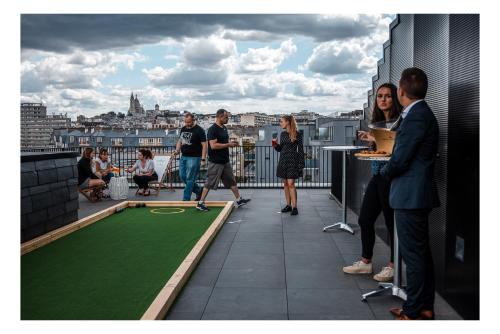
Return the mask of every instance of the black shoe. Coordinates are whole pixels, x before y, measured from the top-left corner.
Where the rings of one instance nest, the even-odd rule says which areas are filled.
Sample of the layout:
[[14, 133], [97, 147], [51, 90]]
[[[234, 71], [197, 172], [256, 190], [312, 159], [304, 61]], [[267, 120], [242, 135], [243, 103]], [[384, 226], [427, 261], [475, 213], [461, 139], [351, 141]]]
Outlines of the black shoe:
[[247, 199], [239, 198], [241, 199], [235, 202], [236, 207], [239, 207], [245, 205], [249, 202], [251, 201], [251, 199]]
[[292, 207], [290, 205], [286, 205], [285, 207], [281, 209], [281, 213], [286, 213], [292, 211]]
[[198, 203], [196, 207], [196, 209], [204, 212], [210, 211], [211, 210], [207, 208], [209, 207], [206, 207], [205, 203]]
[[291, 215], [298, 215], [298, 211], [296, 207], [294, 207], [293, 209], [292, 207]]

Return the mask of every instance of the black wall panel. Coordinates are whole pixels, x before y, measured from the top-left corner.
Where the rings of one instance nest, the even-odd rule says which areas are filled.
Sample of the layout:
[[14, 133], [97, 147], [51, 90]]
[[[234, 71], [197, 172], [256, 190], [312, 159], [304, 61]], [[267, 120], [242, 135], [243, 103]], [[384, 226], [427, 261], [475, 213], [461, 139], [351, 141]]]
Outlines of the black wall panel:
[[401, 15], [398, 15], [399, 24], [391, 32], [391, 50], [390, 73], [391, 82], [398, 85], [401, 73], [404, 69], [413, 66], [413, 14], [405, 14]]
[[[444, 292], [446, 297], [464, 317], [471, 319], [479, 319], [479, 157], [479, 109], [480, 105], [479, 72], [480, 57], [479, 52], [479, 15], [467, 14], [469, 15], [450, 15], [449, 82], [448, 171], [447, 231], [446, 256], [447, 260]], [[463, 258], [456, 256], [457, 244], [463, 240]]]
[[447, 173], [448, 118], [448, 52], [449, 30], [449, 15], [414, 15], [414, 66], [418, 67], [425, 71], [428, 77], [429, 85], [426, 100], [438, 120], [440, 137], [439, 144], [439, 158], [436, 164], [435, 174], [439, 195], [442, 205], [431, 213], [431, 222], [430, 226], [431, 244], [436, 271], [436, 287], [441, 291], [444, 285], [445, 258], [446, 230]]

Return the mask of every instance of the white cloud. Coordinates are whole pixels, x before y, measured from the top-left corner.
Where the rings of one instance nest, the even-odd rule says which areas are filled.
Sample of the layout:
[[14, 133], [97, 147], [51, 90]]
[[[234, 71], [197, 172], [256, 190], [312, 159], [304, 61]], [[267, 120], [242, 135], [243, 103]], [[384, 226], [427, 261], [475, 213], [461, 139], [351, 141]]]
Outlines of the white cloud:
[[280, 35], [274, 34], [269, 32], [254, 30], [240, 30], [228, 29], [223, 32], [222, 36], [226, 39], [234, 40], [239, 41], [262, 41], [267, 42], [276, 40], [280, 38]]
[[336, 41], [332, 42], [326, 42], [321, 44], [314, 49], [312, 54], [307, 61], [306, 66], [307, 69], [313, 72], [329, 75], [350, 74], [360, 73], [374, 65], [373, 64], [372, 59], [368, 57], [364, 49], [358, 44], [351, 42], [341, 42]]
[[266, 72], [275, 70], [285, 59], [297, 51], [297, 47], [290, 38], [282, 43], [278, 49], [268, 48], [270, 47], [258, 48], [250, 48], [247, 53], [242, 54], [239, 58], [239, 70], [242, 72]]
[[144, 61], [146, 58], [138, 53], [126, 54], [120, 54], [113, 52], [104, 53], [102, 52], [90, 52], [76, 51], [75, 53], [67, 55], [55, 54], [51, 54], [38, 60], [24, 60], [21, 65], [21, 86], [22, 92], [40, 92], [49, 87], [53, 87], [61, 89], [84, 89], [97, 88], [102, 87], [101, 80], [108, 75], [116, 72], [118, 66], [123, 66], [133, 70], [135, 62]]
[[209, 68], [203, 68], [191, 67], [181, 63], [178, 63], [176, 67], [172, 68], [165, 68], [158, 66], [151, 69], [144, 69], [143, 71], [154, 86], [166, 86], [170, 85], [175, 86], [190, 86], [213, 85], [224, 83], [226, 80], [228, 75], [227, 68], [217, 68], [213, 69]]
[[237, 53], [236, 45], [234, 41], [220, 38], [215, 36], [210, 36], [209, 38], [193, 39], [189, 40], [185, 45], [183, 56], [187, 64], [195, 66], [216, 66], [223, 60]]

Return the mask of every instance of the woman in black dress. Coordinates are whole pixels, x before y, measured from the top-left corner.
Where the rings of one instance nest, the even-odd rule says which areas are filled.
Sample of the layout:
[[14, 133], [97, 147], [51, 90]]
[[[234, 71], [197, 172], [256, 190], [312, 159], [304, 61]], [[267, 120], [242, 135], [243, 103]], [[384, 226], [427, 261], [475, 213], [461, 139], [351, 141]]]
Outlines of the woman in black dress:
[[287, 205], [280, 212], [291, 212], [291, 215], [298, 215], [297, 204], [297, 193], [295, 185], [295, 180], [302, 176], [303, 172], [304, 164], [303, 134], [297, 130], [297, 125], [294, 116], [281, 116], [280, 123], [281, 128], [285, 130], [281, 132], [280, 140], [279, 144], [273, 139], [273, 146], [280, 154], [276, 175], [283, 180], [284, 192]]

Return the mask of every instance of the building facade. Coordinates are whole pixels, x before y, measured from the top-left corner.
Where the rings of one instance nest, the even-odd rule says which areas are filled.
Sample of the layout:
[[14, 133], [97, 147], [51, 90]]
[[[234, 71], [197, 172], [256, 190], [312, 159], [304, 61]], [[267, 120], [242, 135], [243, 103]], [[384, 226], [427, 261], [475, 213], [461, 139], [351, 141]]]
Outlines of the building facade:
[[63, 115], [47, 115], [47, 107], [41, 103], [21, 103], [20, 107], [21, 117], [21, 148], [43, 148], [53, 146], [53, 141], [52, 134], [55, 129], [66, 128], [71, 127], [71, 119]]

